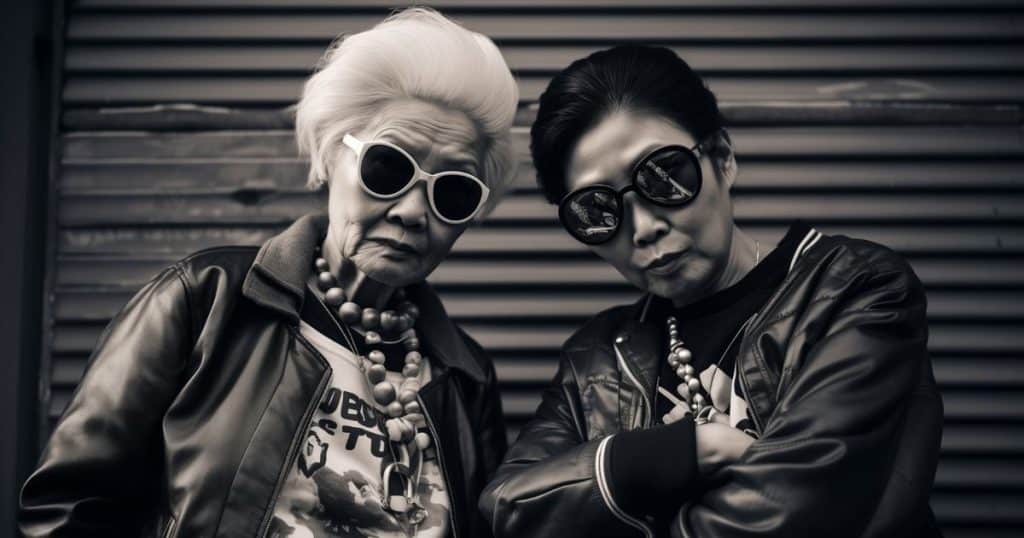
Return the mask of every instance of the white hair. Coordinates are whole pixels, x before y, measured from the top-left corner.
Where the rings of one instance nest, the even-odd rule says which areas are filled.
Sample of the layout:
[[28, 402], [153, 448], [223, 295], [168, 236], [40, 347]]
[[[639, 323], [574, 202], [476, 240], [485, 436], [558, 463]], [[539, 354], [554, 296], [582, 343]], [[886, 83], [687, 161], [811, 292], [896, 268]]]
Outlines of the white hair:
[[306, 82], [296, 110], [295, 130], [300, 154], [310, 156], [308, 186], [319, 189], [329, 180], [336, 152], [341, 148], [344, 134], [363, 131], [386, 102], [410, 98], [421, 99], [464, 112], [477, 124], [486, 140], [480, 178], [492, 189], [488, 210], [496, 203], [515, 172], [516, 164], [511, 147], [510, 134], [518, 103], [517, 85], [499, 49], [489, 38], [466, 29], [430, 8], [414, 7], [395, 13], [369, 30], [339, 38], [327, 49], [315, 72]]

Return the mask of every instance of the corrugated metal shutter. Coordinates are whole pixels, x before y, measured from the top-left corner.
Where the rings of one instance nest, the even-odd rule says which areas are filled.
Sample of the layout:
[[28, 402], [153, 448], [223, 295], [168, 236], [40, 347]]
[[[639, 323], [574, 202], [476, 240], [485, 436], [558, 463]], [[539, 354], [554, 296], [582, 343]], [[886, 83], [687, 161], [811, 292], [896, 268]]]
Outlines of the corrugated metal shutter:
[[[1018, 536], [1024, 533], [1024, 326], [1024, 234], [1024, 154], [1020, 104], [1024, 99], [1024, 15], [1015, 1], [695, 0], [481, 2], [445, 0], [438, 7], [498, 41], [520, 80], [524, 98], [515, 140], [524, 164], [515, 190], [485, 225], [466, 234], [432, 279], [455, 317], [492, 352], [497, 361], [506, 412], [515, 429], [532, 412], [553, 369], [559, 344], [589, 314], [637, 295], [618, 275], [565, 236], [535, 190], [526, 145], [532, 103], [554, 71], [588, 52], [624, 40], [670, 44], [709, 78], [733, 127], [742, 173], [735, 191], [738, 219], [763, 242], [778, 240], [790, 219], [803, 217], [823, 230], [878, 240], [906, 254], [929, 288], [932, 352], [946, 403], [947, 420], [933, 503], [948, 536]], [[380, 19], [392, 2], [307, 0], [78, 0], [69, 11], [61, 163], [57, 193], [56, 254], [50, 265], [52, 326], [44, 382], [45, 432], [66, 405], [100, 330], [136, 288], [163, 266], [198, 248], [221, 244], [258, 244], [315, 204], [303, 187], [304, 166], [296, 157], [285, 106], [295, 102], [301, 82], [329, 40], [339, 33], [361, 30]]]

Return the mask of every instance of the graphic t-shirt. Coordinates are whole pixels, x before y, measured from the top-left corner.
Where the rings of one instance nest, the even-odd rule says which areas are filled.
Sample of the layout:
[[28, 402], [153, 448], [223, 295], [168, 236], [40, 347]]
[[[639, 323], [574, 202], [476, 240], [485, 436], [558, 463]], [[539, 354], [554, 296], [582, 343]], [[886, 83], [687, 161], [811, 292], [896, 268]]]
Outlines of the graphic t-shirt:
[[[449, 498], [433, 444], [423, 454], [422, 469], [416, 489], [419, 504], [427, 511], [427, 518], [415, 528], [407, 527], [382, 508], [382, 471], [393, 459], [383, 424], [385, 415], [375, 403], [369, 385], [359, 367], [358, 358], [347, 349], [302, 321], [299, 332], [323, 354], [333, 370], [331, 382], [312, 418], [305, 441], [275, 506], [274, 518], [268, 535], [273, 538], [369, 537], [382, 538], [412, 536], [430, 538], [447, 536], [449, 526]], [[420, 376], [421, 386], [429, 381], [429, 361], [424, 358]], [[401, 373], [388, 371], [387, 380], [399, 387], [402, 378]]]

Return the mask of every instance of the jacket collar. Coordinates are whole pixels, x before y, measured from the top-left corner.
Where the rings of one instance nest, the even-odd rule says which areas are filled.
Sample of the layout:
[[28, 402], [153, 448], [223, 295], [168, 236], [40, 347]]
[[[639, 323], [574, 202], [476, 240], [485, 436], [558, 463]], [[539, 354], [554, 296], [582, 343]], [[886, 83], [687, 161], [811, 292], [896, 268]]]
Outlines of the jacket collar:
[[[288, 318], [293, 324], [297, 324], [305, 294], [305, 287], [316, 248], [326, 234], [328, 219], [323, 213], [303, 216], [281, 233], [268, 240], [260, 249], [243, 283], [242, 292], [245, 297]], [[407, 295], [419, 307], [421, 314], [415, 326], [429, 356], [447, 367], [458, 369], [480, 384], [486, 381], [485, 373], [457, 327], [449, 318], [438, 296], [425, 281], [406, 288]]]

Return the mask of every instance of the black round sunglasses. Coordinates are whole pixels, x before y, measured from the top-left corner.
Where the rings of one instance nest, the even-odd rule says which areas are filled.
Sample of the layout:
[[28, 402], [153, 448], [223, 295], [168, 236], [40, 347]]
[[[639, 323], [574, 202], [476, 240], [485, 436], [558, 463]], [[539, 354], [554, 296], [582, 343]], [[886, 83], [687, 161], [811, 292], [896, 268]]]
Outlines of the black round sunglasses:
[[607, 185], [591, 185], [570, 192], [559, 202], [559, 218], [562, 224], [573, 237], [583, 243], [590, 245], [606, 243], [616, 235], [623, 219], [623, 197], [627, 192], [634, 191], [643, 199], [658, 206], [667, 207], [681, 207], [691, 202], [699, 193], [702, 183], [702, 174], [699, 159], [702, 142], [691, 148], [679, 145], [672, 145], [660, 147], [646, 154], [632, 167], [629, 184], [619, 190]]

